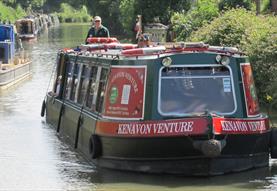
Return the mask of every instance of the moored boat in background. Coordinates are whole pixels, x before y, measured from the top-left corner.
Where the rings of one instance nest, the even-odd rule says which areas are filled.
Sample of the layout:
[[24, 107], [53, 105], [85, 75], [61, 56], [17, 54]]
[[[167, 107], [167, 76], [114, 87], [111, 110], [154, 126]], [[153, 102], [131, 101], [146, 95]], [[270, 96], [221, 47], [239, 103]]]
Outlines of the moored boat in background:
[[29, 40], [38, 38], [37, 37], [37, 33], [38, 35], [39, 29], [38, 22], [36, 21], [34, 16], [31, 16], [17, 20], [15, 24], [16, 26], [17, 31], [17, 35], [20, 39], [25, 40]]
[[260, 111], [251, 68], [248, 57], [235, 48], [229, 47], [216, 47], [201, 43], [190, 43], [172, 44], [168, 46], [158, 46], [138, 47], [138, 45], [122, 44], [112, 38], [92, 38], [87, 40], [94, 44], [82, 45], [74, 49], [66, 49], [59, 51], [57, 59], [57, 67], [52, 91], [48, 92], [43, 103], [41, 115], [46, 111], [46, 120], [56, 128], [57, 132], [68, 137], [75, 148], [102, 167], [124, 170], [152, 173], [167, 173], [189, 175], [216, 175], [245, 170], [253, 168], [268, 166], [270, 151], [272, 157], [277, 157], [277, 144], [272, 137], [277, 136], [276, 131], [271, 130], [267, 116]]
[[22, 48], [18, 48], [18, 49], [15, 48], [16, 44], [16, 40], [14, 32], [14, 26], [12, 25], [4, 25], [0, 24], [0, 89], [4, 89], [29, 76], [30, 75], [31, 67], [30, 69], [31, 62], [27, 55]]

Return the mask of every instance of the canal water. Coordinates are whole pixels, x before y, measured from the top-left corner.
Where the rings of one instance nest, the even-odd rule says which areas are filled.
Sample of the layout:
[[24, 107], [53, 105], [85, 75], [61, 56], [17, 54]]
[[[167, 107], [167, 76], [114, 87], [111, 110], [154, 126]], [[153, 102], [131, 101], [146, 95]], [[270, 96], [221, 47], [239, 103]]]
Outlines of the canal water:
[[165, 175], [154, 175], [116, 171], [98, 168], [86, 160], [66, 143], [65, 139], [57, 135], [55, 130], [45, 123], [45, 118], [40, 118], [40, 110], [41, 104], [48, 87], [49, 81], [55, 62], [57, 50], [64, 47], [71, 47], [83, 42], [89, 26], [87, 25], [63, 25], [59, 27], [52, 28], [40, 35], [37, 41], [24, 43], [24, 45], [31, 56], [32, 60], [32, 76], [24, 81], [7, 90], [0, 92], [0, 190], [19, 191], [23, 190], [46, 191], [80, 190], [81, 191], [105, 190], [110, 191], [161, 191], [168, 190], [177, 191], [192, 190], [197, 191], [222, 190], [226, 191], [247, 190], [277, 190], [277, 161], [271, 159], [269, 167], [240, 173], [236, 173], [222, 176], [212, 177], [190, 178], [181, 176]]

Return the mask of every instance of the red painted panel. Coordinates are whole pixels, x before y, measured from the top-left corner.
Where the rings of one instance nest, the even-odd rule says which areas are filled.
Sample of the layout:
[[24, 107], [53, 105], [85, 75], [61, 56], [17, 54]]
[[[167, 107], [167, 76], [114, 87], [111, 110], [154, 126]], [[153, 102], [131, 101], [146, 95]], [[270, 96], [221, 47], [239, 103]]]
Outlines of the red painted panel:
[[206, 134], [208, 131], [208, 120], [204, 118], [188, 118], [190, 119], [168, 120], [154, 121], [132, 122], [116, 122], [98, 121], [97, 123], [96, 134], [107, 136], [130, 137], [153, 137], [176, 136], [180, 136], [197, 135]]
[[269, 122], [268, 118], [250, 119], [243, 119], [225, 118], [213, 118], [213, 122], [214, 134], [259, 134], [264, 133], [269, 131]]
[[132, 119], [142, 119], [143, 117], [144, 103], [145, 85], [146, 71], [146, 67], [139, 66], [135, 66], [129, 67], [131, 66], [121, 67], [116, 66], [111, 68], [111, 72], [109, 77], [107, 89], [105, 97], [104, 110], [103, 116], [106, 118]]
[[242, 75], [243, 85], [245, 96], [246, 108], [248, 117], [249, 116], [257, 116], [259, 113], [259, 106], [258, 99], [255, 88], [253, 76], [251, 67], [249, 63], [243, 63], [245, 64], [241, 64], [241, 71]]

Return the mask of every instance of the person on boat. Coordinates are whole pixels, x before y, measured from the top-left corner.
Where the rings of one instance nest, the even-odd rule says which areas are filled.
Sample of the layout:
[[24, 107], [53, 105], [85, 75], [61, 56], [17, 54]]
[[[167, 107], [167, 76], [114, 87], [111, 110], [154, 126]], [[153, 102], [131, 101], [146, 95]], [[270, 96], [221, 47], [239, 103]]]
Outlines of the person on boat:
[[148, 34], [140, 34], [138, 38], [138, 43], [137, 41], [138, 47], [142, 48], [146, 47], [150, 47], [151, 45], [150, 39]]
[[133, 42], [136, 43], [137, 43], [141, 34], [142, 30], [141, 27], [142, 29], [141, 24], [141, 17], [139, 14], [136, 18], [135, 22], [132, 27], [133, 35]]
[[86, 39], [86, 44], [87, 42], [87, 38], [94, 37], [110, 37], [109, 32], [109, 31], [106, 27], [102, 25], [102, 21], [100, 16], [95, 16], [93, 20], [92, 19], [93, 23], [93, 26], [89, 29]]

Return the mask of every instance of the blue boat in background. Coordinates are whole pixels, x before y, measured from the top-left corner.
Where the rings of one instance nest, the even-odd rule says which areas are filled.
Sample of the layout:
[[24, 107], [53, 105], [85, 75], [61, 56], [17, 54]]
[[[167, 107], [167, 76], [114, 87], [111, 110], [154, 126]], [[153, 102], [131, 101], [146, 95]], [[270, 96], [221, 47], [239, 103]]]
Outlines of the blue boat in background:
[[14, 25], [4, 24], [0, 24], [0, 89], [4, 89], [17, 82], [29, 76], [31, 68], [30, 67], [31, 62], [28, 57], [22, 46], [17, 48], [16, 49], [17, 43], [18, 44], [15, 35]]
[[9, 63], [13, 61], [15, 53], [15, 37], [12, 25], [0, 25], [0, 58], [3, 63]]

